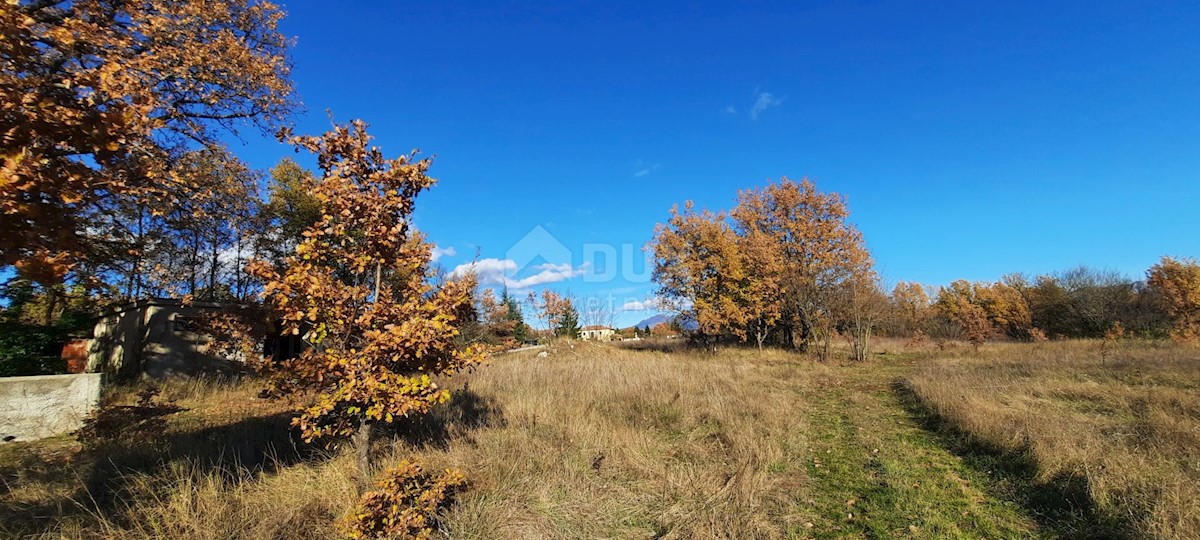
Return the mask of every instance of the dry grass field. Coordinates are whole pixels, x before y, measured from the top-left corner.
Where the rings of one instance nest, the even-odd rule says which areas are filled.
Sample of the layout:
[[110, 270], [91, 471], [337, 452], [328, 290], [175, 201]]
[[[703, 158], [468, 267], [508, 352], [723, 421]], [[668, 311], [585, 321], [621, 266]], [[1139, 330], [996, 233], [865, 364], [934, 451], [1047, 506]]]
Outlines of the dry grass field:
[[[379, 468], [416, 454], [428, 468], [460, 467], [471, 483], [437, 523], [442, 534], [455, 539], [546, 538], [956, 538], [1195, 537], [1196, 523], [1198, 365], [1195, 350], [1127, 344], [1101, 354], [1097, 342], [987, 346], [975, 357], [967, 347], [944, 352], [885, 344], [869, 363], [822, 363], [791, 353], [730, 349], [713, 356], [662, 345], [636, 350], [605, 346], [557, 346], [546, 359], [532, 351], [499, 356], [471, 375], [455, 380], [455, 398], [426, 418], [406, 422], [377, 438], [375, 454]], [[0, 448], [0, 534], [16, 537], [213, 539], [337, 538], [336, 520], [354, 506], [360, 481], [351, 455], [296, 446], [287, 435], [287, 404], [258, 399], [254, 381], [225, 384], [175, 381], [164, 385], [150, 420], [164, 422], [165, 435], [141, 438], [132, 430], [96, 448], [82, 448], [68, 437]], [[114, 402], [133, 403], [138, 387], [112, 392]]]
[[1165, 344], [1078, 342], [1025, 345], [992, 345], [973, 357], [935, 360], [907, 377], [909, 389], [950, 427], [1000, 451], [1023, 456], [1037, 472], [1037, 482], [1060, 484], [1083, 493], [1114, 526], [1122, 522], [1134, 532], [1157, 538], [1200, 538], [1200, 351]]

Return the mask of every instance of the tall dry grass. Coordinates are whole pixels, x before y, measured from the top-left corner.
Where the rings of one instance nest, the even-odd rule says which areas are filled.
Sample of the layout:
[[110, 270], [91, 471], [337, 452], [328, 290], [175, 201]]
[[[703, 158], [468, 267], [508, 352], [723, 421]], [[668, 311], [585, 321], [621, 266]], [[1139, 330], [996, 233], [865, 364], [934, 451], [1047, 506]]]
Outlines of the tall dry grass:
[[[968, 515], [1004, 505], [986, 500], [987, 482], [922, 433], [891, 389], [897, 375], [930, 410], [956, 429], [1007, 454], [1026, 454], [1045, 483], [1079, 477], [1105, 513], [1130, 523], [1133, 535], [1192, 539], [1197, 531], [1200, 371], [1194, 350], [1138, 342], [1111, 347], [1092, 342], [986, 345], [977, 355], [968, 347], [914, 352], [898, 342], [881, 344], [881, 361], [864, 364], [820, 364], [784, 352], [729, 349], [715, 355], [685, 351], [666, 342], [631, 350], [590, 344], [558, 345], [543, 359], [534, 351], [499, 356], [474, 373], [455, 379], [452, 402], [380, 433], [373, 452], [378, 470], [414, 456], [428, 469], [463, 468], [471, 483], [435, 526], [452, 538], [781, 538], [903, 530], [911, 521], [950, 530], [1036, 531], [1037, 525], [1010, 511], [994, 520]], [[288, 435], [289, 404], [258, 399], [256, 382], [176, 381], [163, 386], [159, 399], [175, 405], [162, 441], [121, 441], [89, 454], [60, 439], [34, 447], [0, 446], [0, 535], [46, 538], [208, 539], [337, 538], [336, 521], [354, 507], [366, 479], [349, 455], [299, 446]], [[921, 473], [979, 480], [981, 491], [930, 478], [929, 489], [915, 489]], [[925, 497], [905, 504], [905, 514], [890, 512], [889, 497]], [[136, 399], [140, 387], [113, 392], [116, 403]], [[828, 444], [840, 436], [854, 447], [835, 452]], [[839, 507], [860, 500], [858, 513]], [[922, 467], [935, 456], [941, 466]]]
[[1075, 480], [1084, 481], [1088, 494], [1105, 515], [1127, 524], [1133, 534], [1168, 539], [1200, 538], [1200, 351], [1168, 343], [1072, 341], [1035, 344], [1001, 344], [985, 346], [980, 352], [936, 360], [907, 377], [907, 385], [925, 405], [959, 432], [1007, 452], [1024, 453], [1036, 468], [1040, 481]]
[[[501, 356], [474, 373], [451, 383], [458, 387], [451, 402], [426, 417], [405, 422], [376, 440], [375, 462], [380, 469], [415, 455], [430, 469], [455, 466], [465, 470], [471, 484], [437, 525], [457, 538], [783, 538], [807, 519], [795, 514], [795, 502], [807, 484], [801, 450], [806, 446], [804, 412], [793, 384], [801, 367], [787, 354], [735, 352], [717, 357], [665, 350], [633, 352], [613, 347], [576, 344], [556, 348], [548, 358], [536, 358], [536, 351]], [[236, 412], [239, 404], [254, 403], [254, 384], [174, 382], [160, 394], [187, 409], [172, 418], [172, 427], [184, 440], [198, 444], [210, 439], [234, 445], [240, 437], [287, 455], [283, 458], [219, 459], [217, 447], [160, 456], [155, 466], [111, 470], [119, 492], [112, 501], [93, 500], [87, 478], [62, 481], [76, 490], [51, 521], [36, 529], [13, 527], [0, 531], [32, 533], [41, 538], [217, 539], [335, 538], [337, 519], [354, 507], [362, 481], [351, 456], [314, 452], [299, 458], [277, 438], [262, 438], [237, 426], [264, 426], [256, 417], [274, 417], [279, 404], [260, 403], [261, 410]], [[38, 494], [27, 492], [26, 509], [36, 507]], [[138, 389], [133, 387], [114, 399], [130, 399]], [[233, 431], [222, 431], [213, 424], [231, 424]], [[62, 505], [63, 489], [53, 494]], [[34, 482], [18, 489], [35, 490]]]
[[498, 411], [485, 427], [438, 448], [411, 443], [395, 447], [396, 454], [415, 452], [433, 463], [457, 464], [466, 468], [474, 484], [446, 518], [456, 538], [781, 538], [802, 519], [789, 513], [806, 480], [799, 452], [806, 445], [803, 409], [789, 381], [795, 381], [796, 365], [767, 357], [751, 362], [733, 355], [711, 357], [671, 352], [629, 352], [602, 346], [578, 346], [574, 349], [559, 348], [548, 359], [528, 355], [500, 359], [468, 380], [469, 388]]

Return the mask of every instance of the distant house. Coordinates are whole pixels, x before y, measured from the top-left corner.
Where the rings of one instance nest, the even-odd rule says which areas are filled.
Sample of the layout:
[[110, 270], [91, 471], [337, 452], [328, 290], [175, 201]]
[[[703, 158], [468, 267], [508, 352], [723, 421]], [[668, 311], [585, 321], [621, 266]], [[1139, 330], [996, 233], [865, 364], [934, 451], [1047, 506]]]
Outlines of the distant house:
[[87, 372], [103, 372], [123, 378], [134, 378], [143, 375], [159, 378], [175, 375], [197, 375], [203, 373], [231, 373], [245, 370], [244, 361], [223, 356], [210, 349], [211, 336], [201, 330], [198, 324], [198, 318], [221, 309], [221, 304], [196, 302], [185, 305], [177, 299], [145, 299], [119, 307], [99, 318], [87, 347]]
[[614, 338], [616, 333], [614, 329], [606, 326], [593, 325], [584, 327], [580, 331], [580, 338], [583, 340], [608, 341]]

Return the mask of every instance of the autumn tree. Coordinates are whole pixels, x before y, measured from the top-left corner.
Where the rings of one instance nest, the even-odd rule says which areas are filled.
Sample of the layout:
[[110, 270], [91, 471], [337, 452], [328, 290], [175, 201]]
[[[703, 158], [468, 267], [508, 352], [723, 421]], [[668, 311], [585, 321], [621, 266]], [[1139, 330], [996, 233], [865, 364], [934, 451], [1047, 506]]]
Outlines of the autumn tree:
[[304, 239], [303, 233], [321, 219], [321, 202], [311, 193], [316, 181], [311, 172], [301, 166], [291, 158], [285, 158], [269, 170], [268, 200], [262, 209], [263, 219], [271, 225], [272, 233], [269, 244], [266, 248], [267, 256], [279, 265]]
[[791, 346], [806, 350], [815, 338], [827, 339], [833, 329], [834, 317], [830, 307], [839, 286], [870, 273], [873, 264], [859, 231], [848, 222], [849, 213], [844, 199], [837, 194], [819, 192], [808, 178], [797, 182], [784, 178], [763, 188], [740, 191], [737, 204], [731, 214], [737, 230], [744, 236], [759, 234], [767, 236], [777, 252], [782, 304], [781, 325]]
[[540, 296], [532, 292], [529, 293], [528, 301], [533, 307], [543, 325], [543, 328], [557, 334], [557, 330], [560, 326], [570, 304], [569, 299], [549, 289], [544, 289]]
[[879, 279], [873, 270], [856, 274], [839, 285], [835, 294], [832, 308], [839, 329], [844, 332], [851, 347], [852, 360], [864, 361], [869, 357], [871, 340], [880, 320], [888, 310], [888, 300], [879, 283]]
[[1018, 339], [1028, 339], [1032, 323], [1031, 313], [1025, 298], [1017, 288], [1003, 281], [999, 281], [988, 285], [976, 284], [973, 299], [984, 311], [994, 326], [1011, 338]]
[[1030, 309], [1031, 324], [1050, 336], [1082, 337], [1081, 323], [1076, 316], [1077, 311], [1071, 294], [1054, 275], [1041, 275], [1020, 289]]
[[1017, 288], [1002, 281], [993, 283], [971, 283], [960, 279], [940, 291], [936, 305], [940, 313], [959, 323], [968, 334], [978, 337], [987, 333], [976, 315], [981, 314], [991, 328], [991, 332], [1001, 332], [1014, 339], [1029, 339], [1033, 321], [1025, 298]]
[[492, 289], [484, 289], [480, 292], [477, 310], [483, 341], [506, 348], [514, 347], [527, 339], [529, 333], [519, 306], [514, 298], [505, 289], [498, 298]]
[[474, 283], [471, 277], [434, 284], [430, 279], [431, 246], [410, 225], [416, 196], [435, 182], [427, 174], [429, 160], [416, 160], [415, 153], [390, 160], [371, 144], [364, 122], [356, 121], [317, 137], [295, 137], [291, 142], [316, 154], [321, 173], [311, 190], [321, 206], [321, 218], [308, 229], [281, 271], [265, 261], [254, 265], [254, 271], [264, 279], [264, 297], [288, 333], [302, 335], [310, 347], [297, 358], [264, 365], [277, 393], [313, 397], [294, 421], [306, 440], [332, 440], [353, 435], [361, 466], [366, 466], [372, 424], [428, 411], [432, 405], [448, 400], [449, 391], [432, 380], [436, 375], [452, 375], [482, 360], [482, 353], [473, 347], [458, 348], [455, 342], [464, 311], [470, 308]]
[[734, 334], [744, 339], [746, 312], [743, 308], [744, 300], [745, 272], [736, 234], [727, 222], [724, 214], [696, 210], [689, 200], [681, 212], [677, 206], [671, 209], [671, 216], [666, 224], [658, 224], [650, 245], [654, 255], [654, 266], [652, 278], [657, 284], [659, 297], [683, 318], [695, 324], [694, 337], [708, 346], [715, 346], [716, 341], [724, 334]]
[[780, 252], [773, 243], [773, 237], [760, 230], [754, 229], [737, 238], [741, 256], [745, 269], [741, 303], [743, 319], [746, 325], [746, 335], [753, 337], [759, 350], [762, 350], [764, 342], [783, 316], [783, 263]]
[[924, 287], [920, 283], [899, 281], [894, 287], [890, 296], [890, 300], [895, 313], [895, 325], [901, 334], [915, 334], [923, 331], [931, 314], [930, 309], [932, 303]]
[[1179, 340], [1193, 341], [1200, 337], [1200, 266], [1195, 259], [1164, 257], [1147, 271], [1149, 286], [1157, 293], [1172, 323], [1171, 336]]
[[73, 265], [91, 255], [88, 223], [101, 204], [124, 200], [129, 208], [145, 208], [154, 215], [193, 195], [192, 185], [169, 172], [183, 151], [217, 144], [219, 133], [250, 124], [271, 132], [294, 110], [286, 49], [289, 42], [276, 28], [284, 13], [275, 5], [254, 0], [179, 1], [41, 0], [0, 3], [0, 205], [6, 217], [0, 224], [0, 265], [23, 265], [37, 279], [60, 280]]
[[171, 295], [182, 294], [199, 300], [225, 301], [242, 299], [249, 288], [244, 268], [256, 253], [257, 236], [263, 229], [254, 223], [260, 214], [258, 189], [259, 175], [220, 147], [210, 147], [202, 150], [187, 153], [169, 174], [192, 186], [192, 195], [181, 201], [165, 216], [165, 232], [171, 245], [150, 268], [142, 267], [142, 273], [152, 269], [160, 283], [169, 277], [174, 277], [174, 283], [164, 285]]
[[954, 324], [961, 330], [963, 336], [977, 348], [994, 335], [997, 331], [996, 327], [989, 318], [987, 313], [976, 299], [976, 286], [965, 280], [958, 280], [940, 289], [934, 306], [938, 314]]

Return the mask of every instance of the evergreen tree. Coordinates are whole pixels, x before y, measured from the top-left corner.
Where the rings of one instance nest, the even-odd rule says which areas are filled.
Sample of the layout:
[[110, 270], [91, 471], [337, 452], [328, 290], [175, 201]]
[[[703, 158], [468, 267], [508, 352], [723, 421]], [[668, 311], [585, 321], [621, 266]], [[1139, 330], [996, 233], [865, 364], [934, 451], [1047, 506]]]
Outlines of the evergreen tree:
[[568, 303], [561, 318], [558, 326], [555, 330], [555, 334], [560, 337], [579, 338], [580, 332], [578, 314], [574, 306]]
[[501, 304], [506, 308], [505, 319], [513, 323], [513, 338], [519, 342], [523, 342], [530, 338], [529, 328], [524, 321], [522, 312], [515, 298], [511, 297], [506, 289], [502, 292]]

